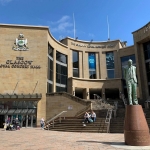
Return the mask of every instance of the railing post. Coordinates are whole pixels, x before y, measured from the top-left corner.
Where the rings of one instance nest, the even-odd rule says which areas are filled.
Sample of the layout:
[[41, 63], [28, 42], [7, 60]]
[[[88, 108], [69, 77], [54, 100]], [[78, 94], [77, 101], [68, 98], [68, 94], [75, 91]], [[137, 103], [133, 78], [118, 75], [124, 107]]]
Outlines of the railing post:
[[53, 129], [54, 127], [54, 119], [53, 121]]
[[59, 123], [61, 123], [61, 117], [59, 117]]

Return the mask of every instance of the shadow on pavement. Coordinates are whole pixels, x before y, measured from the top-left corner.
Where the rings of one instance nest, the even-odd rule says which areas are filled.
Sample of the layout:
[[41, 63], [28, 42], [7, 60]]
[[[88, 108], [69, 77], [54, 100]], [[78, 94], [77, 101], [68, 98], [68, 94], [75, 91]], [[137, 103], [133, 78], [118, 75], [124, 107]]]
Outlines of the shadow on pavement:
[[108, 145], [125, 145], [125, 142], [109, 142], [95, 141], [86, 141], [82, 140], [84, 141], [75, 141], [77, 142], [81, 142], [94, 143], [100, 143]]

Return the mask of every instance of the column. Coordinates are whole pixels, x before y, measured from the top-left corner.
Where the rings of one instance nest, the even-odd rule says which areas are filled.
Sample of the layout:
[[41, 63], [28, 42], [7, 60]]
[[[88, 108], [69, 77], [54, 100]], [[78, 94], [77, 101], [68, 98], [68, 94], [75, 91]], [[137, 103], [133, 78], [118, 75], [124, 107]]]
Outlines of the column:
[[33, 115], [31, 115], [31, 127], [33, 127]]
[[97, 79], [101, 78], [99, 76], [99, 65], [100, 67], [99, 62], [99, 57], [98, 53], [95, 53], [96, 61], [96, 79]]
[[13, 116], [12, 114], [11, 117], [11, 123], [12, 125]]
[[83, 90], [83, 99], [90, 99], [90, 97], [89, 88], [87, 88]]
[[83, 52], [83, 76], [84, 74], [83, 78], [89, 78], [89, 70], [88, 57], [88, 53]]
[[26, 127], [28, 127], [28, 115], [26, 115]]
[[83, 60], [81, 59], [83, 59], [82, 55], [83, 57], [83, 53], [79, 51], [79, 78], [83, 78]]
[[56, 49], [54, 49], [53, 52], [53, 92], [56, 92]]
[[25, 117], [21, 115], [21, 120], [20, 125], [22, 128], [23, 121], [23, 117]]
[[75, 96], [75, 87], [72, 86], [72, 95]]

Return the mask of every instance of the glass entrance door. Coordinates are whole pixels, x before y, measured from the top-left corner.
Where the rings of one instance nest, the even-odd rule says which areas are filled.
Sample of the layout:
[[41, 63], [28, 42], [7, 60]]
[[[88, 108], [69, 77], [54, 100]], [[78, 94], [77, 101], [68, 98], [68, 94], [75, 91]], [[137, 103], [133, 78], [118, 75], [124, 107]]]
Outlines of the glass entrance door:
[[0, 115], [0, 128], [3, 128], [3, 123], [5, 122], [5, 118], [4, 115]]

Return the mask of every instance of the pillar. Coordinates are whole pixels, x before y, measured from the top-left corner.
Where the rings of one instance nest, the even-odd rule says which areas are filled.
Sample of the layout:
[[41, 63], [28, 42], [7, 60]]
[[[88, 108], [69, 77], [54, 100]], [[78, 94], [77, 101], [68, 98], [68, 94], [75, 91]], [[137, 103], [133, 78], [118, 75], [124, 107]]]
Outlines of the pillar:
[[33, 115], [31, 115], [31, 127], [33, 127]]
[[90, 97], [89, 88], [87, 88], [83, 90], [83, 99], [90, 99]]
[[28, 115], [26, 115], [26, 127], [28, 127]]

